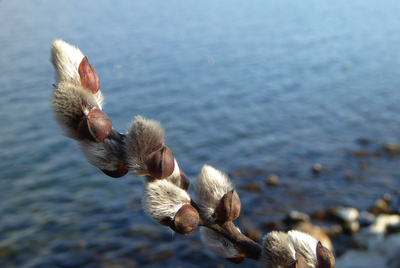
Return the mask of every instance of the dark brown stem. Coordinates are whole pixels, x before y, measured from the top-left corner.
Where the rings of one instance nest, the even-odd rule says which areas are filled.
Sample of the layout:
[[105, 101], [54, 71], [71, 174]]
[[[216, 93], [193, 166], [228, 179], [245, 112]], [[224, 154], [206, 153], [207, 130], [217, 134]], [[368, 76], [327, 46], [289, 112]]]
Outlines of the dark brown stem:
[[232, 221], [222, 223], [218, 223], [211, 225], [204, 225], [207, 227], [222, 235], [229, 240], [241, 250], [245, 254], [246, 258], [257, 260], [259, 260], [261, 256], [262, 249], [261, 245], [255, 242], [240, 232], [238, 231], [236, 227]]
[[[260, 260], [262, 249], [261, 245], [255, 242], [240, 232], [236, 227], [232, 221], [222, 222], [209, 223], [200, 217], [199, 225], [205, 227], [209, 228], [213, 230], [226, 238], [239, 248], [247, 258], [256, 260]], [[201, 210], [196, 203], [192, 199], [191, 204], [198, 211], [200, 215], [202, 215], [200, 212]]]

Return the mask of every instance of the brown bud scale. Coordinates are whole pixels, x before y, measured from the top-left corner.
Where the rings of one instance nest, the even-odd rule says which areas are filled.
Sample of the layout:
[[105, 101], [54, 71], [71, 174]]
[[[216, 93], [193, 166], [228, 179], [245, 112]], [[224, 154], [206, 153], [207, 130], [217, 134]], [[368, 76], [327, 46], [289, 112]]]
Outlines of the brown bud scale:
[[148, 171], [151, 176], [156, 179], [164, 179], [168, 177], [173, 173], [175, 166], [174, 157], [168, 147], [164, 146], [158, 150], [150, 156], [150, 158], [147, 162]]
[[239, 257], [227, 258], [227, 260], [233, 263], [238, 264], [242, 263], [246, 258], [247, 257], [241, 256], [237, 256]]
[[238, 218], [240, 213], [241, 208], [241, 204], [240, 199], [236, 191], [234, 189], [224, 195], [219, 202], [215, 210], [215, 215], [218, 220], [222, 222], [231, 221], [232, 221]]
[[318, 242], [316, 252], [318, 264], [318, 268], [333, 268], [335, 265], [335, 259], [332, 253], [325, 247], [320, 243], [322, 242]]
[[98, 143], [102, 141], [108, 137], [112, 128], [112, 124], [111, 120], [107, 116], [107, 115], [100, 110], [95, 108], [85, 117], [84, 117], [78, 127], [78, 133], [83, 137], [87, 139]]
[[100, 86], [100, 84], [98, 76], [94, 68], [89, 62], [87, 58], [88, 57], [84, 57], [81, 62], [78, 68], [78, 72], [80, 76], [81, 84], [82, 87], [90, 91], [94, 94], [99, 90]]
[[185, 174], [181, 169], [180, 172], [180, 188], [186, 191], [187, 191], [188, 187], [189, 189], [190, 182]]
[[124, 159], [121, 159], [119, 165], [117, 169], [113, 170], [102, 170], [102, 172], [108, 176], [115, 178], [119, 178], [122, 177], [128, 173], [128, 169], [126, 168], [126, 164]]
[[186, 235], [191, 233], [197, 228], [199, 220], [199, 214], [196, 209], [189, 204], [186, 204], [181, 207], [177, 213], [174, 218], [173, 223], [170, 227], [176, 232], [183, 235]]

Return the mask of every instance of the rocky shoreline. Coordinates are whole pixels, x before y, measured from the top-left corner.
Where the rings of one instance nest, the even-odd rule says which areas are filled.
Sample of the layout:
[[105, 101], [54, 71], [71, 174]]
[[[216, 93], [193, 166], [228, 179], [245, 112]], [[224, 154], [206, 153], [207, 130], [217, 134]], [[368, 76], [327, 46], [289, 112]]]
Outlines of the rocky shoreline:
[[[321, 192], [320, 198], [314, 193], [311, 202], [307, 199], [310, 193], [299, 188], [295, 180], [290, 181], [284, 174], [282, 179], [275, 174], [243, 169], [235, 170], [231, 175], [237, 178], [238, 188], [244, 192], [242, 196], [246, 196], [245, 192], [249, 192], [258, 198], [275, 204], [275, 213], [280, 214], [267, 222], [263, 222], [257, 226], [243, 219], [240, 223], [246, 234], [255, 241], [260, 241], [265, 231], [297, 229], [312, 234], [335, 254], [336, 262], [336, 267], [353, 268], [383, 267], [394, 268], [400, 267], [400, 260], [395, 253], [400, 252], [400, 192], [394, 188], [386, 190], [391, 193], [382, 193], [381, 197], [375, 192], [376, 200], [369, 198], [370, 205], [365, 203], [369, 199], [361, 196], [364, 190], [371, 192], [370, 186], [375, 179], [369, 171], [378, 168], [384, 168], [381, 163], [394, 161], [400, 154], [400, 145], [389, 143], [379, 144], [364, 140], [359, 140], [361, 150], [347, 151], [348, 159], [348, 167], [343, 170], [328, 170], [319, 162], [309, 167], [309, 174], [304, 176], [296, 176], [292, 177], [311, 178], [306, 183], [320, 183], [340, 177], [343, 187], [350, 186], [358, 190], [354, 195], [364, 199], [364, 206], [362, 209], [356, 207], [338, 204], [343, 203], [336, 199], [336, 204], [329, 208], [330, 203], [323, 196], [329, 192]], [[247, 215], [254, 224], [259, 219], [256, 215]], [[289, 199], [292, 206], [284, 206], [284, 199]], [[260, 176], [265, 178], [264, 184], [260, 183]], [[271, 217], [271, 214], [266, 215], [258, 213], [265, 218]], [[345, 196], [344, 193], [339, 192], [338, 197]], [[270, 199], [261, 199], [266, 195]], [[350, 203], [347, 199], [343, 204]], [[370, 184], [365, 184], [366, 180]], [[313, 189], [312, 185], [308, 189]], [[252, 214], [249, 210], [247, 214]], [[247, 179], [251, 179], [250, 183]], [[294, 206], [296, 210], [292, 210]]]
[[[334, 252], [338, 268], [378, 267], [399, 268], [400, 262], [395, 254], [400, 251], [400, 194], [396, 171], [400, 154], [400, 145], [369, 143], [363, 140], [361, 150], [356, 151], [344, 150], [340, 158], [341, 165], [337, 166], [318, 158], [322, 164], [307, 160], [284, 169], [279, 166], [274, 169], [252, 169], [240, 168], [229, 173], [242, 201], [241, 215], [235, 222], [247, 236], [259, 243], [268, 231], [297, 229], [310, 233]], [[111, 267], [239, 267], [209, 252], [202, 244], [199, 231], [187, 236], [172, 236], [168, 230], [153, 222], [142, 212], [140, 195], [127, 191], [122, 194], [116, 182], [81, 190], [79, 198], [75, 196], [63, 195], [54, 202], [58, 209], [63, 207], [64, 213], [47, 214], [45, 205], [41, 211], [40, 204], [49, 203], [45, 194], [29, 199], [32, 206], [27, 205], [28, 211], [34, 211], [35, 215], [46, 215], [37, 220], [6, 216], [2, 231], [13, 239], [4, 240], [0, 246], [0, 267], [86, 267], [90, 268]], [[112, 194], [112, 202], [106, 206], [101, 201], [105, 193]], [[262, 267], [257, 261], [245, 260], [244, 267]], [[108, 192], [103, 189], [111, 186], [116, 188]], [[61, 232], [64, 236], [56, 236]], [[192, 180], [196, 179], [194, 174]]]
[[[376, 200], [375, 204], [368, 210], [358, 210], [352, 207], [332, 207], [325, 210], [316, 212], [310, 215], [294, 210], [289, 212], [284, 220], [277, 222], [264, 223], [264, 228], [271, 230], [280, 230], [285, 231], [291, 229], [296, 229], [313, 235], [335, 254], [337, 268], [374, 268], [379, 267], [396, 268], [400, 267], [400, 258], [397, 256], [400, 251], [400, 218], [399, 211], [395, 211], [391, 206], [391, 196], [386, 194], [380, 199]], [[254, 239], [258, 239], [257, 235], [262, 233], [250, 228], [246, 228], [247, 234]]]

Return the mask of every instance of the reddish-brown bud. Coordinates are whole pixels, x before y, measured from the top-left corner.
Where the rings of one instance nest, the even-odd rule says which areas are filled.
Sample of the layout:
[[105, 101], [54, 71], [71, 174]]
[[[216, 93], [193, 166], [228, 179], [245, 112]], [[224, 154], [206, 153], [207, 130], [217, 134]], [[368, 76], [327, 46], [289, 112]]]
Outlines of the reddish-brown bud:
[[81, 62], [78, 68], [78, 72], [80, 76], [81, 84], [82, 87], [90, 91], [94, 94], [99, 90], [100, 86], [100, 84], [98, 76], [94, 68], [89, 62], [87, 58], [88, 57], [84, 57]]
[[196, 209], [189, 204], [184, 204], [179, 210], [175, 216], [173, 221], [171, 225], [170, 224], [171, 229], [180, 234], [185, 235], [192, 233], [197, 227], [198, 226], [199, 218], [199, 214]]
[[128, 173], [128, 169], [126, 168], [126, 164], [124, 159], [121, 159], [117, 168], [118, 169], [112, 170], [101, 170], [102, 172], [108, 176], [115, 178], [118, 178], [122, 177]]
[[320, 243], [322, 242], [318, 242], [316, 252], [318, 264], [318, 268], [333, 268], [335, 265], [335, 259], [332, 253], [325, 247]]
[[185, 174], [181, 169], [180, 172], [180, 188], [186, 191], [189, 188], [190, 182]]
[[107, 116], [107, 115], [100, 110], [95, 107], [87, 116], [83, 118], [78, 127], [78, 133], [83, 137], [89, 140], [96, 142], [100, 142], [107, 138], [112, 128], [112, 124], [111, 120]]
[[163, 147], [155, 152], [146, 163], [148, 168], [149, 173], [153, 178], [158, 179], [164, 179], [168, 177], [173, 173], [175, 165], [174, 158], [173, 154], [171, 152], [168, 147], [164, 146]]
[[240, 212], [241, 208], [241, 204], [240, 199], [236, 191], [234, 189], [224, 195], [219, 202], [215, 210], [215, 215], [218, 220], [222, 222], [231, 221], [232, 221], [239, 217]]
[[246, 258], [247, 257], [241, 256], [237, 256], [239, 257], [227, 258], [227, 260], [233, 263], [238, 264], [242, 263]]

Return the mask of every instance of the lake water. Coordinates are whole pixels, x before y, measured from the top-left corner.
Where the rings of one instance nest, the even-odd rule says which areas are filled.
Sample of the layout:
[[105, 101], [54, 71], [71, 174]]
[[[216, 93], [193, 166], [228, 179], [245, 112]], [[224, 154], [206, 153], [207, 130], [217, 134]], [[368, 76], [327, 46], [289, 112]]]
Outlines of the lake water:
[[[160, 121], [166, 132], [166, 142], [193, 184], [202, 166], [208, 164], [229, 173], [239, 190], [243, 206], [241, 217], [258, 227], [271, 220], [281, 218], [289, 209], [311, 212], [330, 206], [344, 205], [365, 209], [385, 193], [390, 193], [397, 203], [400, 187], [400, 159], [383, 153], [378, 157], [352, 157], [351, 152], [362, 150], [374, 154], [386, 143], [400, 144], [400, 1], [293, 1], [98, 1], [2, 0], [0, 4], [0, 136], [0, 267], [208, 267], [230, 264], [205, 250], [200, 244], [197, 232], [187, 237], [174, 236], [151, 221], [141, 210], [142, 180], [130, 175], [120, 179], [109, 178], [86, 162], [73, 141], [64, 137], [52, 117], [49, 99], [54, 78], [48, 55], [53, 38], [60, 38], [79, 47], [96, 68], [106, 100], [105, 111], [118, 131], [126, 131], [133, 117], [138, 114]], [[265, 187], [265, 178], [270, 172], [279, 175], [281, 188]], [[244, 190], [249, 182], [261, 185], [261, 191], [251, 192]], [[310, 170], [316, 162], [325, 168], [321, 174], [316, 175]], [[248, 266], [256, 266], [256, 262], [246, 261]]]

